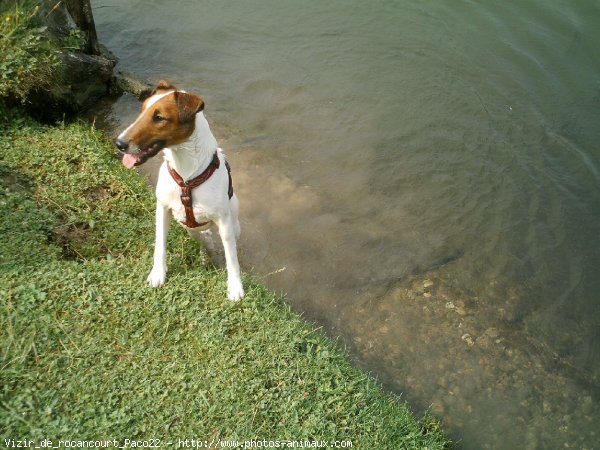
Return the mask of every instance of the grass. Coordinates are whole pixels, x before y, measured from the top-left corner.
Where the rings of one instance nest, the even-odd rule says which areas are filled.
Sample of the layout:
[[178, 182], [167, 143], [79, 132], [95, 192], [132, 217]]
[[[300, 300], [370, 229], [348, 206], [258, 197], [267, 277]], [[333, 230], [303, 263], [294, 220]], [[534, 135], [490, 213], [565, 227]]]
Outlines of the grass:
[[415, 419], [405, 403], [383, 391], [375, 381], [351, 365], [341, 349], [291, 311], [282, 298], [271, 293], [250, 277], [245, 278], [247, 297], [237, 304], [226, 300], [226, 274], [211, 267], [200, 247], [175, 226], [169, 240], [169, 280], [163, 289], [150, 289], [144, 282], [152, 261], [153, 195], [142, 177], [121, 167], [111, 147], [100, 134], [85, 124], [43, 126], [13, 111], [0, 111], [0, 437], [18, 439], [163, 439], [188, 438], [234, 440], [257, 439], [351, 441], [354, 449], [442, 449], [450, 446], [434, 418]]
[[59, 45], [49, 34], [37, 14], [39, 1], [29, 0], [1, 0], [0, 5], [0, 97], [10, 98], [25, 103], [28, 97], [42, 89], [49, 87], [60, 74], [60, 50]]

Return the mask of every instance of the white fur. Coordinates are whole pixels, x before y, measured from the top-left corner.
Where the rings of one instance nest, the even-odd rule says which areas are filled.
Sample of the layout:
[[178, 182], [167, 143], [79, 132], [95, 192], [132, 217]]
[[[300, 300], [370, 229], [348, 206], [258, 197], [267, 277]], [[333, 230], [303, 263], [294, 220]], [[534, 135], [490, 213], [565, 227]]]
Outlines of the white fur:
[[209, 234], [212, 227], [216, 226], [222, 239], [228, 277], [228, 298], [233, 301], [240, 300], [244, 295], [237, 253], [236, 242], [240, 235], [239, 215], [239, 201], [235, 195], [229, 200], [228, 193], [229, 179], [224, 155], [211, 131], [203, 113], [198, 111], [195, 120], [195, 130], [188, 140], [184, 143], [164, 149], [164, 161], [160, 168], [156, 190], [157, 203], [156, 210], [156, 227], [154, 261], [153, 267], [147, 279], [151, 287], [161, 287], [165, 282], [167, 270], [166, 257], [166, 242], [171, 216], [180, 222], [185, 220], [185, 211], [180, 198], [181, 189], [173, 179], [167, 169], [167, 161], [184, 180], [188, 180], [202, 173], [208, 166], [216, 149], [220, 160], [220, 166], [205, 183], [193, 189], [192, 193], [194, 214], [197, 222], [211, 221], [206, 227], [187, 230], [193, 233]]

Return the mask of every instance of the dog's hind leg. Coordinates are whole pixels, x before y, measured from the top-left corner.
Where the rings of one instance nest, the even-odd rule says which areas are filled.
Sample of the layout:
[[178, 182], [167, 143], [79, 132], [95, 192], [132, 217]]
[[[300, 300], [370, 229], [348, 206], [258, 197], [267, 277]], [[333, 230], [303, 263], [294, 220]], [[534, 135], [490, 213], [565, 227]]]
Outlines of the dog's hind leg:
[[188, 234], [195, 239], [200, 241], [212, 264], [217, 268], [222, 269], [226, 267], [226, 263], [223, 248], [216, 236], [217, 232], [216, 226], [212, 225], [208, 230], [198, 231], [188, 229]]
[[230, 200], [230, 207], [236, 240], [240, 238], [241, 233], [241, 229], [239, 219], [239, 201], [235, 193]]
[[240, 268], [237, 255], [236, 236], [236, 231], [239, 231], [239, 222], [238, 225], [238, 230], [236, 230], [233, 214], [230, 213], [225, 216], [220, 218], [217, 223], [223, 246], [225, 255], [228, 279], [228, 296], [230, 300], [237, 301], [244, 297], [244, 293], [241, 278]]
[[157, 287], [161, 286], [165, 283], [167, 270], [166, 257], [166, 245], [167, 237], [170, 225], [171, 213], [167, 207], [159, 202], [157, 202], [156, 211], [156, 231], [155, 238], [154, 261], [152, 270], [148, 276], [147, 281], [151, 287]]

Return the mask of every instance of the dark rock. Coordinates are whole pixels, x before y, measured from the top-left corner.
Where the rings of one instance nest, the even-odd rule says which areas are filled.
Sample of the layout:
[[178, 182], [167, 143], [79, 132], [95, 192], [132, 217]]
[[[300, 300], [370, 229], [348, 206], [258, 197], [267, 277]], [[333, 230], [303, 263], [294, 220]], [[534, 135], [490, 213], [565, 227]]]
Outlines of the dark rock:
[[44, 23], [53, 39], [62, 42], [77, 35], [81, 36], [79, 48], [63, 50], [61, 57], [61, 73], [49, 88], [41, 88], [28, 98], [28, 108], [31, 114], [42, 120], [53, 121], [80, 114], [88, 109], [104, 96], [111, 95], [116, 96], [128, 91], [142, 100], [151, 94], [153, 88], [148, 82], [141, 80], [134, 75], [123, 72], [113, 72], [118, 60], [108, 49], [97, 42], [96, 32], [89, 0], [42, 0], [37, 11], [38, 16]]
[[113, 71], [117, 61], [103, 56], [71, 52], [65, 52], [61, 55], [62, 61], [62, 78], [57, 82], [52, 84], [50, 88], [36, 92], [29, 102], [29, 109], [36, 116], [42, 119], [49, 120], [60, 119], [64, 116], [70, 116], [78, 114], [89, 108], [101, 98], [111, 93], [114, 78]]
[[[108, 94], [123, 93], [115, 85], [114, 68], [118, 60], [110, 51], [98, 44], [89, 0], [67, 2], [52, 0], [42, 0], [37, 13], [45, 24], [52, 38], [59, 42], [63, 42], [77, 30], [82, 38], [80, 48], [64, 50], [61, 55], [61, 68], [59, 76], [51, 83], [50, 87], [37, 90], [28, 99], [28, 110], [39, 119], [51, 121], [79, 114], [89, 108], [100, 99]], [[74, 12], [77, 17], [73, 17]]]
[[38, 10], [38, 15], [45, 23], [51, 33], [56, 36], [64, 38], [68, 37], [74, 30], [79, 30], [80, 34], [83, 39], [81, 50], [85, 53], [95, 55], [99, 55], [103, 52], [98, 42], [92, 10], [91, 4], [89, 0], [41, 0]]
[[[109, 59], [104, 56], [90, 55], [82, 53], [63, 53], [62, 58], [64, 66], [64, 84], [69, 88], [73, 95], [81, 91], [89, 91], [107, 93], [107, 89], [113, 78], [113, 70], [117, 61]], [[86, 101], [77, 103], [84, 105]]]
[[67, 10], [64, 3], [62, 1], [58, 2], [53, 0], [44, 0], [39, 3], [38, 16], [46, 25], [50, 33], [55, 36], [65, 38], [70, 35], [72, 31], [77, 29], [77, 25]]
[[117, 72], [115, 76], [115, 87], [121, 92], [128, 92], [136, 96], [139, 100], [143, 100], [149, 96], [153, 90], [153, 85], [144, 80], [139, 79], [135, 75], [125, 72]]

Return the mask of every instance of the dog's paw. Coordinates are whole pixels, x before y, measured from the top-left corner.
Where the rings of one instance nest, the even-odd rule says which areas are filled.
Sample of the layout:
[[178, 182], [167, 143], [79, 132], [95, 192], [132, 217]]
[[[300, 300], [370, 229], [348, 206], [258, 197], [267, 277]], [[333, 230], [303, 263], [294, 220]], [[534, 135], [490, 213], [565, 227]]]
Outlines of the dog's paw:
[[228, 296], [229, 300], [236, 302], [240, 300], [244, 297], [244, 290], [241, 281], [238, 279], [229, 279], [228, 282]]
[[147, 281], [150, 286], [154, 288], [159, 287], [165, 284], [166, 276], [166, 270], [162, 268], [153, 268], [147, 278]]

